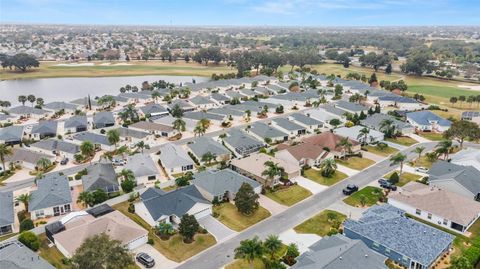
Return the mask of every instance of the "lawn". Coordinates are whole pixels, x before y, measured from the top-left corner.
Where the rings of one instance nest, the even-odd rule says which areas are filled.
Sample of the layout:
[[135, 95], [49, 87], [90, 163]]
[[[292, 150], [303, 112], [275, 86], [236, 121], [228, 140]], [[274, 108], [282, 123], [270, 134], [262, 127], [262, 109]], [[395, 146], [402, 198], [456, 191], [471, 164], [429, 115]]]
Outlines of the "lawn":
[[8, 239], [17, 235], [19, 234], [17, 233], [11, 233], [9, 234], [8, 234], [0, 236], [0, 242], [4, 241]]
[[266, 196], [275, 201], [279, 203], [284, 205], [289, 206], [293, 205], [302, 200], [312, 195], [312, 193], [308, 190], [298, 185], [293, 185], [288, 187], [279, 189], [275, 191], [267, 191]]
[[113, 208], [121, 212], [138, 224], [149, 231], [149, 238], [153, 239], [154, 243], [153, 247], [169, 259], [176, 262], [180, 262], [185, 260], [217, 243], [215, 239], [211, 234], [196, 234], [194, 243], [188, 244], [183, 243], [181, 236], [177, 234], [173, 236], [168, 240], [162, 240], [153, 232], [149, 224], [145, 222], [142, 218], [135, 214], [128, 212], [128, 201], [112, 206]]
[[[412, 181], [416, 181], [421, 179], [422, 177], [422, 176], [415, 174], [407, 172], [403, 172], [400, 176], [400, 180], [396, 185], [400, 187], [401, 187]], [[391, 178], [390, 177], [395, 171], [393, 171], [383, 176], [387, 179]], [[399, 171], [397, 171], [395, 172], [399, 173]]]
[[419, 133], [419, 135], [429, 140], [434, 141], [441, 141], [445, 139], [441, 133], [427, 132], [421, 132], [423, 133]]
[[[249, 262], [242, 259], [236, 259], [235, 261], [226, 266], [225, 265], [225, 269], [241, 269], [250, 268], [250, 264]], [[255, 259], [254, 261], [254, 265], [253, 269], [264, 269], [266, 268], [264, 264], [261, 260], [262, 259]]]
[[57, 269], [70, 268], [70, 266], [68, 266], [62, 263], [62, 259], [64, 258], [63, 254], [54, 246], [50, 247], [48, 246], [50, 242], [44, 233], [39, 236], [41, 243], [39, 251], [39, 255], [43, 258], [48, 262], [57, 268]]
[[413, 163], [415, 167], [424, 167], [429, 169], [434, 164], [424, 155], [423, 154], [420, 158], [416, 158], [414, 162]]
[[341, 223], [347, 218], [347, 216], [338, 212], [331, 210], [325, 210], [320, 213], [297, 226], [293, 229], [298, 233], [307, 234], [316, 234], [323, 237], [327, 235], [331, 230], [335, 219]]
[[271, 215], [269, 211], [264, 208], [260, 206], [256, 212], [249, 216], [244, 215], [237, 210], [236, 206], [230, 203], [224, 203], [213, 207], [213, 212], [219, 215], [218, 216], [217, 219], [225, 225], [231, 229], [237, 231], [241, 231], [257, 223], [262, 220], [267, 218]]
[[177, 187], [176, 185], [171, 185], [173, 186], [170, 186], [162, 188], [162, 190], [164, 190], [166, 192], [172, 191], [178, 188]]
[[353, 157], [348, 157], [347, 160], [342, 159], [338, 159], [337, 158], [336, 163], [347, 167], [353, 169], [358, 170], [362, 170], [376, 163], [372, 160], [366, 158], [362, 158], [357, 156], [351, 156]]
[[470, 232], [471, 233], [470, 238], [474, 239], [480, 236], [480, 220], [476, 219], [478, 220], [472, 224], [468, 230], [468, 232]]
[[[375, 204], [384, 196], [383, 191], [382, 189], [376, 187], [370, 186], [368, 186], [356, 192], [343, 200], [346, 204], [356, 207], [360, 207], [365, 206], [369, 207]], [[363, 206], [362, 204], [362, 197], [365, 197], [364, 204]]]
[[405, 146], [410, 146], [415, 144], [419, 142], [417, 141], [412, 138], [405, 136], [401, 136], [403, 137], [398, 137], [394, 139], [392, 138], [387, 138], [384, 140], [391, 142]]
[[330, 178], [326, 177], [324, 177], [321, 173], [321, 171], [310, 168], [304, 171], [304, 177], [305, 177], [317, 183], [322, 185], [329, 186], [333, 185], [342, 180], [348, 177], [347, 175], [337, 170]]
[[369, 145], [362, 147], [363, 151], [364, 150], [371, 153], [382, 156], [389, 156], [394, 153], [398, 152], [398, 150], [394, 148], [389, 146], [386, 148], [382, 150], [375, 146]]

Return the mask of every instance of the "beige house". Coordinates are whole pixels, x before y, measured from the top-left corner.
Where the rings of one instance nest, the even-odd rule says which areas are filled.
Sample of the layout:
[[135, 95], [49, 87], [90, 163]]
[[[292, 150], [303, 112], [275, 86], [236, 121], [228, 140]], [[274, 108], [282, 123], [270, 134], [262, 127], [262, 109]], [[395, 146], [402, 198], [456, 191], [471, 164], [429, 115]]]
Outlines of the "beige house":
[[287, 162], [295, 162], [302, 166], [306, 165], [313, 166], [318, 165], [325, 159], [330, 156], [329, 152], [324, 150], [322, 147], [315, 145], [302, 143], [293, 146], [289, 146], [284, 144], [279, 145], [277, 148], [279, 151], [275, 155], [276, 158], [283, 160]]
[[[345, 137], [329, 132], [323, 132], [323, 133], [316, 135], [303, 139], [304, 143], [313, 145], [321, 147], [324, 149], [328, 149], [334, 156], [339, 158], [344, 156], [347, 152], [339, 146], [340, 141]], [[361, 144], [355, 140], [349, 139], [349, 141], [352, 145], [351, 149], [351, 153], [354, 154], [359, 153], [361, 149]]]

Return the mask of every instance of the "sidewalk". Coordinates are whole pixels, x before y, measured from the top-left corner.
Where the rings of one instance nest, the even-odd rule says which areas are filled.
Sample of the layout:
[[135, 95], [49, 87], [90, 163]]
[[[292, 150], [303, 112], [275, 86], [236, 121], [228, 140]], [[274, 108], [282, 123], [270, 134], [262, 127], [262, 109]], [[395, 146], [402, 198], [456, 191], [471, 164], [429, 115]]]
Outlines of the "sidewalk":
[[338, 164], [337, 165], [337, 170], [348, 175], [349, 177], [354, 175], [358, 173], [360, 171], [353, 169], [349, 168], [345, 166]]

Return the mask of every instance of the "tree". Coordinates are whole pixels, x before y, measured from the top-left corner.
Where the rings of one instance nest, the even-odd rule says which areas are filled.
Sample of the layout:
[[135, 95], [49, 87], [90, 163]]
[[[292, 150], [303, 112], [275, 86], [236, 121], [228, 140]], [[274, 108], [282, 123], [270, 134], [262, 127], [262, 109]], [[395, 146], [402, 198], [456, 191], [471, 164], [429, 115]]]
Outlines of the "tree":
[[27, 219], [22, 220], [20, 224], [20, 232], [26, 231], [30, 230], [34, 228], [34, 224], [32, 220], [29, 218], [25, 218]]
[[458, 98], [456, 97], [451, 97], [450, 100], [449, 100], [452, 105], [453, 108], [456, 102], [457, 104]]
[[42, 98], [37, 98], [36, 101], [37, 106], [41, 108], [42, 106], [43, 108], [44, 103], [44, 99]]
[[172, 109], [171, 112], [172, 116], [176, 118], [180, 118], [183, 117], [183, 111], [179, 104], [175, 104]]
[[425, 147], [421, 146], [417, 147], [414, 149], [414, 152], [418, 154], [418, 160], [420, 159], [422, 154], [425, 149]]
[[373, 73], [370, 78], [368, 82], [370, 83], [368, 84], [372, 84], [378, 82], [378, 80], [375, 73]]
[[386, 74], [391, 74], [392, 72], [392, 65], [389, 63], [386, 68], [385, 71]]
[[349, 69], [350, 59], [347, 53], [343, 52], [345, 53], [340, 54], [336, 59], [336, 63], [337, 62], [344, 65], [342, 66]]
[[407, 160], [407, 156], [401, 153], [397, 153], [397, 154], [393, 156], [390, 158], [391, 164], [390, 164], [391, 166], [399, 164], [400, 166], [400, 174], [402, 174], [403, 169], [403, 165], [406, 160]]
[[119, 176], [123, 178], [121, 185], [123, 191], [127, 193], [131, 192], [134, 188], [136, 185], [135, 177], [133, 171], [128, 169], [122, 169], [120, 173], [119, 172]]
[[379, 130], [383, 132], [386, 138], [395, 138], [396, 134], [396, 126], [393, 121], [394, 120], [389, 119], [385, 119], [381, 121], [379, 128]]
[[108, 195], [105, 191], [101, 189], [98, 189], [92, 192], [93, 202], [94, 204], [91, 206], [102, 203], [107, 200], [108, 200]]
[[166, 240], [172, 235], [175, 233], [174, 229], [172, 224], [168, 223], [159, 223], [155, 228], [155, 232], [159, 235], [161, 239]]
[[187, 186], [191, 184], [190, 183], [187, 177], [181, 176], [175, 179], [175, 184], [179, 187]]
[[444, 155], [444, 160], [447, 160], [449, 156], [449, 155], [453, 150], [453, 144], [452, 140], [441, 140], [437, 145], [435, 152], [439, 155]]
[[206, 130], [205, 126], [199, 122], [198, 122], [195, 127], [194, 130], [195, 137], [197, 135], [201, 136], [201, 135], [205, 134]]
[[253, 188], [250, 184], [246, 183], [243, 183], [237, 192], [234, 201], [238, 211], [241, 213], [245, 215], [250, 215], [257, 210], [259, 206], [259, 201], [258, 203], [259, 196], [255, 193]]
[[135, 145], [137, 149], [140, 149], [142, 153], [143, 153], [146, 146], [145, 142], [143, 140], [141, 141], [140, 141]]
[[181, 118], [177, 118], [173, 123], [173, 129], [174, 129], [181, 133], [182, 132], [186, 130], [186, 125], [185, 120], [184, 122]]
[[288, 265], [290, 266], [296, 263], [295, 258], [299, 256], [300, 254], [298, 247], [295, 243], [292, 243], [287, 246], [287, 250], [284, 256], [284, 262]]
[[394, 172], [394, 173], [390, 175], [389, 180], [389, 182], [393, 184], [397, 184], [400, 180], [400, 178], [397, 172]]
[[103, 109], [107, 108], [111, 108], [116, 106], [116, 101], [114, 97], [110, 95], [105, 95], [101, 97], [97, 100], [98, 105], [102, 106]]
[[94, 198], [91, 192], [84, 191], [80, 193], [79, 194], [79, 195], [76, 202], [80, 204], [82, 204], [85, 206], [83, 207], [92, 206], [94, 205]]
[[115, 145], [116, 148], [117, 144], [120, 140], [120, 133], [119, 131], [115, 129], [110, 129], [112, 130], [107, 131], [106, 135], [109, 143]]
[[75, 252], [72, 258], [73, 267], [78, 269], [101, 268], [126, 268], [134, 264], [133, 256], [120, 240], [112, 240], [106, 233], [102, 233], [87, 238]]
[[269, 235], [265, 240], [263, 244], [264, 247], [266, 251], [269, 255], [270, 261], [274, 261], [276, 253], [280, 250], [282, 246], [282, 242], [279, 238], [278, 235]]
[[473, 267], [468, 258], [467, 258], [463, 256], [459, 256], [455, 257], [452, 257], [450, 264], [451, 264], [450, 267], [447, 268], [451, 269], [473, 269]]
[[254, 269], [254, 260], [262, 257], [264, 253], [264, 249], [262, 245], [262, 243], [256, 235], [253, 239], [250, 239], [244, 240], [240, 242], [240, 246], [235, 249], [235, 258], [240, 258], [246, 260], [248, 263], [249, 261], [250, 269]]
[[11, 148], [7, 147], [7, 145], [5, 144], [0, 144], [0, 161], [2, 162], [3, 170], [4, 171], [6, 171], [5, 160], [6, 157], [9, 156], [13, 155], [13, 152]]
[[28, 212], [28, 210], [30, 198], [31, 197], [30, 194], [26, 193], [28, 194], [22, 194], [18, 196], [17, 195], [16, 201], [23, 203], [26, 211]]
[[433, 57], [432, 53], [429, 51], [423, 50], [419, 50], [421, 51], [415, 51], [408, 56], [407, 59], [406, 63], [401, 65], [401, 68], [402, 72], [407, 73], [411, 73], [419, 76], [423, 74], [424, 72], [429, 73], [431, 73], [433, 69], [433, 65], [429, 61], [434, 58]]
[[30, 231], [24, 231], [19, 235], [18, 240], [19, 241], [25, 245], [27, 247], [33, 251], [37, 251], [40, 247], [40, 240], [37, 235]]
[[366, 145], [367, 143], [367, 139], [370, 132], [370, 131], [371, 130], [366, 127], [362, 128], [359, 132], [358, 137], [357, 135], [357, 139], [364, 138], [361, 140], [363, 145]]
[[36, 164], [39, 169], [39, 170], [44, 171], [46, 171], [52, 164], [52, 162], [48, 159], [44, 157], [43, 157], [39, 159]]
[[10, 68], [15, 67], [15, 69], [25, 72], [29, 69], [33, 67], [39, 67], [40, 64], [38, 60], [36, 60], [34, 56], [27, 54], [23, 53], [19, 53], [11, 57], [6, 57], [6, 58], [2, 60], [2, 66], [4, 67], [8, 67]]
[[95, 147], [92, 142], [88, 141], [83, 141], [80, 146], [80, 150], [82, 154], [82, 155], [90, 157], [94, 155], [95, 153]]
[[32, 107], [33, 107], [33, 103], [36, 101], [36, 97], [35, 96], [30, 94], [30, 95], [27, 96], [27, 100], [30, 102]]
[[200, 226], [197, 221], [195, 217], [192, 215], [186, 214], [182, 216], [179, 226], [178, 230], [181, 236], [182, 235], [184, 243], [191, 243], [193, 240], [194, 235], [197, 233], [200, 228]]
[[349, 155], [352, 151], [353, 144], [351, 143], [349, 138], [348, 137], [344, 137], [337, 143], [336, 147], [340, 147], [342, 150], [342, 154], [345, 159], [346, 159], [347, 155], [347, 152]]
[[360, 194], [359, 199], [360, 204], [363, 206], [365, 206], [366, 202], [367, 202], [367, 198], [364, 194]]
[[[267, 168], [262, 172], [262, 176], [266, 176], [269, 181], [273, 181], [274, 178], [278, 176], [279, 177], [281, 177], [284, 171], [284, 169], [277, 164], [272, 161], [268, 161], [264, 163], [264, 166]], [[269, 182], [265, 182], [266, 185], [271, 185], [267, 183]]]
[[337, 50], [335, 49], [327, 49], [325, 52], [325, 57], [327, 57], [327, 59], [334, 60], [336, 60], [337, 59], [339, 55]]
[[26, 101], [27, 101], [27, 97], [25, 95], [22, 95], [18, 96], [18, 102], [22, 103], [22, 106], [24, 106]]
[[459, 143], [460, 148], [462, 148], [465, 139], [469, 138], [474, 141], [480, 139], [480, 129], [479, 125], [475, 123], [470, 121], [461, 120], [459, 121], [454, 121], [451, 126], [448, 130], [444, 132], [444, 137], [448, 139], [454, 139], [458, 141]]
[[205, 163], [210, 164], [212, 160], [215, 160], [216, 158], [215, 154], [213, 154], [213, 153], [209, 151], [205, 153], [201, 158], [202, 162], [207, 162]]

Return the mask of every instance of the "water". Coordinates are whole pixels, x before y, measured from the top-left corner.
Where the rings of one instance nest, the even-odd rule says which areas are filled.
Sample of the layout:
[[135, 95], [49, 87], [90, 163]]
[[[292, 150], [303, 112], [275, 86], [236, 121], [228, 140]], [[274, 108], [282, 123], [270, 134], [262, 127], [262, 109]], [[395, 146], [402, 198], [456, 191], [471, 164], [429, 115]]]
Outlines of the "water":
[[197, 83], [209, 80], [207, 77], [183, 76], [126, 76], [122, 77], [102, 77], [62, 78], [47, 78], [33, 79], [11, 80], [0, 81], [0, 100], [10, 101], [14, 107], [19, 104], [17, 100], [19, 95], [27, 95], [32, 94], [45, 100], [45, 103], [56, 101], [70, 101], [90, 95], [92, 98], [108, 94], [116, 95], [120, 93], [119, 88], [128, 84], [132, 86], [137, 86], [140, 90], [142, 82], [147, 81], [151, 82], [161, 80], [176, 84], [190, 82], [194, 79]]

